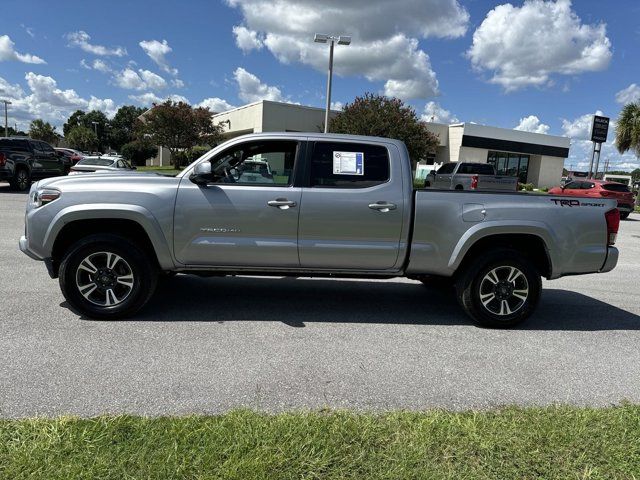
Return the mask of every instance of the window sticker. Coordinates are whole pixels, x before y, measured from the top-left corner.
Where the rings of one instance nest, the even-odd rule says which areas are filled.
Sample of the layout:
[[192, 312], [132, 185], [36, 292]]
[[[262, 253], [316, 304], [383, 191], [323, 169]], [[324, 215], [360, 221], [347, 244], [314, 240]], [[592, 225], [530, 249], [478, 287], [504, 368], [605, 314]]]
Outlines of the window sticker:
[[355, 152], [333, 151], [333, 174], [340, 175], [364, 175], [364, 154], [361, 152]]

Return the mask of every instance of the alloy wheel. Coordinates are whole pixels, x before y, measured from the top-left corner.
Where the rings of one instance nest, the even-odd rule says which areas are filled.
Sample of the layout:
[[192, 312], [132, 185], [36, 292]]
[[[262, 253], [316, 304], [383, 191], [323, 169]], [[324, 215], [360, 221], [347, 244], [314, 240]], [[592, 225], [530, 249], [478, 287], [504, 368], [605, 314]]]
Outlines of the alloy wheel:
[[102, 251], [90, 254], [81, 261], [76, 270], [76, 286], [83, 297], [92, 304], [103, 307], [112, 307], [120, 304], [126, 300], [133, 290], [135, 279], [133, 272], [129, 264], [120, 256], [111, 252]]
[[479, 290], [479, 295], [480, 301], [485, 309], [494, 315], [501, 316], [506, 316], [511, 315], [517, 312], [523, 307], [529, 296], [529, 285], [524, 273], [517, 268], [512, 266], [499, 266], [489, 271], [481, 280]]

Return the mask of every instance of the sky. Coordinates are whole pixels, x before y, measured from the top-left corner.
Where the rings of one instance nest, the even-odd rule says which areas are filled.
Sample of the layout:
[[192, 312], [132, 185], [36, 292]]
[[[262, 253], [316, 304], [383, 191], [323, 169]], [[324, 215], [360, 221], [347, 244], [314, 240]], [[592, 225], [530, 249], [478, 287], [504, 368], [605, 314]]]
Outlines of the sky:
[[313, 33], [351, 35], [351, 46], [336, 46], [332, 103], [337, 109], [368, 91], [402, 98], [425, 120], [444, 123], [467, 122], [572, 137], [571, 153], [564, 166], [584, 169], [590, 158], [589, 126], [594, 113], [612, 118], [608, 142], [603, 145], [602, 160], [609, 159], [612, 170], [640, 168], [640, 160], [630, 153], [621, 156], [614, 148], [615, 120], [625, 102], [640, 101], [640, 0], [532, 0], [507, 2], [478, 0], [185, 0], [179, 2], [141, 0], [98, 2], [75, 1], [1, 0], [3, 20], [0, 24], [0, 99], [10, 99], [9, 123], [25, 130], [32, 119], [41, 118], [60, 128], [72, 111], [98, 109], [112, 116], [119, 106], [130, 104], [145, 106], [170, 98], [220, 111], [263, 99], [324, 107], [329, 47], [313, 42]]

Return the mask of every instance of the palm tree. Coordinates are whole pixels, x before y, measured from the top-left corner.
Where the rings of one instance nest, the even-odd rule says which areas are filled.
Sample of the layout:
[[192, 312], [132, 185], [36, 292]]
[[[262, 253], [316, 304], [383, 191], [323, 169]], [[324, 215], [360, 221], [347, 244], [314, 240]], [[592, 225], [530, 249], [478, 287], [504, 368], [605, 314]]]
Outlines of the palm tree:
[[624, 106], [618, 119], [616, 125], [616, 136], [615, 143], [618, 151], [622, 154], [632, 149], [637, 156], [640, 157], [640, 102], [636, 103], [630, 103]]

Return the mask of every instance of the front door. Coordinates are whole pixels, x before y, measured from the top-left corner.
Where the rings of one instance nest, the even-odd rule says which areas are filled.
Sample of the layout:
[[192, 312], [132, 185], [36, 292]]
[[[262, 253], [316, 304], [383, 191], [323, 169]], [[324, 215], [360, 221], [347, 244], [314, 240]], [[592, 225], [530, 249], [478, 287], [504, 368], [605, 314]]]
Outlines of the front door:
[[389, 270], [397, 267], [404, 218], [405, 202], [401, 168], [401, 159], [396, 147], [392, 145], [331, 141], [318, 141], [308, 146], [311, 150], [307, 184], [303, 190], [300, 217], [299, 242], [301, 267], [319, 269]]
[[298, 218], [302, 189], [293, 187], [294, 165], [302, 149], [301, 141], [269, 139], [247, 141], [230, 146], [210, 160], [212, 173], [210, 182], [203, 186], [196, 185], [187, 178], [182, 179], [176, 200], [174, 228], [174, 249], [177, 260], [186, 265], [256, 267], [299, 267], [297, 244]]

